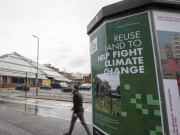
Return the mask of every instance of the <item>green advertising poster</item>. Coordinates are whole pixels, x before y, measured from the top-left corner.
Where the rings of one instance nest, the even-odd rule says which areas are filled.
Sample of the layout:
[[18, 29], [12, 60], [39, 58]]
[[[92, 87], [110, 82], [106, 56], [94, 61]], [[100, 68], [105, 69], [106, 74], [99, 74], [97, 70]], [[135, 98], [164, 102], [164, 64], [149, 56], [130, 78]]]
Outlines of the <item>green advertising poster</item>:
[[98, 27], [90, 36], [90, 46], [91, 58], [92, 78], [93, 104], [93, 120], [94, 130], [93, 128], [94, 135], [157, 135], [163, 135], [162, 127], [160, 106], [158, 90], [158, 86], [156, 70], [156, 64], [155, 64], [153, 47], [149, 17], [149, 12], [144, 13], [107, 22]]

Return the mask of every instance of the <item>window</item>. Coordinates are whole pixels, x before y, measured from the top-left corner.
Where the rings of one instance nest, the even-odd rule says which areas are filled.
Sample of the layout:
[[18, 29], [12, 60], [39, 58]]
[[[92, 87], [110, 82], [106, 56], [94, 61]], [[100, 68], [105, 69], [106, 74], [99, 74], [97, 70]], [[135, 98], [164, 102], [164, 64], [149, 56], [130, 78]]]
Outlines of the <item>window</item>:
[[174, 45], [180, 45], [179, 42], [174, 42]]
[[178, 38], [174, 38], [175, 41], [178, 41]]

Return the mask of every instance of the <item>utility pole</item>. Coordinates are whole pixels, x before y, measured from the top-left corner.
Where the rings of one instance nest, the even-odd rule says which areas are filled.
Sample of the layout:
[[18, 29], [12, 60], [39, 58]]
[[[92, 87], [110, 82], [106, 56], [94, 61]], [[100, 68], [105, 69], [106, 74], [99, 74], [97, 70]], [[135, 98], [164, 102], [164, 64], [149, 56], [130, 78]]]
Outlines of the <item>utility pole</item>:
[[1, 73], [1, 83], [0, 90], [1, 92], [2, 84], [2, 77], [3, 65], [3, 61], [0, 62], [2, 62]]
[[27, 86], [27, 72], [26, 75], [26, 84], [25, 95], [25, 99], [26, 97], [26, 93], [28, 89]]
[[[31, 85], [31, 63], [30, 65], [30, 87]], [[30, 63], [32, 62], [31, 60]]]
[[36, 36], [34, 35], [32, 36], [38, 39], [37, 52], [37, 68], [36, 81], [36, 95], [38, 95], [38, 67], [39, 53], [39, 38]]
[[[65, 68], [64, 67], [60, 67], [64, 69], [64, 73], [62, 74], [65, 74]], [[64, 79], [63, 85], [65, 86], [65, 81]]]

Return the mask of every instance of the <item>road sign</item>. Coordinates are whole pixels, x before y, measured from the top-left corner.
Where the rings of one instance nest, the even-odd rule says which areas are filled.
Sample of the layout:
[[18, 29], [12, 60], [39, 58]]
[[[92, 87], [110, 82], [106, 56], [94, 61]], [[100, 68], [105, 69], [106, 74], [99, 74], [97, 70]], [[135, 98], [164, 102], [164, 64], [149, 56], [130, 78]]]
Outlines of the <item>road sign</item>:
[[36, 78], [36, 84], [38, 84], [38, 80]]

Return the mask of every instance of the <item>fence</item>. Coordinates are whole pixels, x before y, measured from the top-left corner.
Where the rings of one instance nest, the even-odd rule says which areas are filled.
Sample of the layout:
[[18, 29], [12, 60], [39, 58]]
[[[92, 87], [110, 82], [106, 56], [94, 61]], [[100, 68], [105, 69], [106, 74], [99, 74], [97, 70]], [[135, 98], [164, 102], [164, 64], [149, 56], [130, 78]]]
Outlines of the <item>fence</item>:
[[[58, 93], [44, 92], [38, 92], [38, 96], [47, 96], [62, 97], [71, 97], [72, 99], [73, 95], [72, 93], [64, 93], [66, 92]], [[24, 91], [16, 91], [12, 90], [14, 91], [8, 89], [4, 89], [2, 90], [1, 91], [1, 92], [16, 93], [21, 94], [19, 93], [24, 94]], [[82, 94], [82, 97], [85, 98], [92, 98], [92, 95], [84, 94]], [[27, 95], [36, 95], [36, 92], [28, 91], [27, 90]]]
[[[67, 97], [68, 96], [72, 98], [73, 96], [73, 94], [69, 93], [50, 93], [46, 92], [48, 93], [44, 92], [38, 92], [38, 95], [43, 96], [54, 96], [63, 97]], [[86, 97], [91, 98], [92, 95], [84, 94], [82, 94], [83, 99], [84, 98], [88, 98]], [[36, 92], [33, 92], [33, 95], [36, 95]]]

